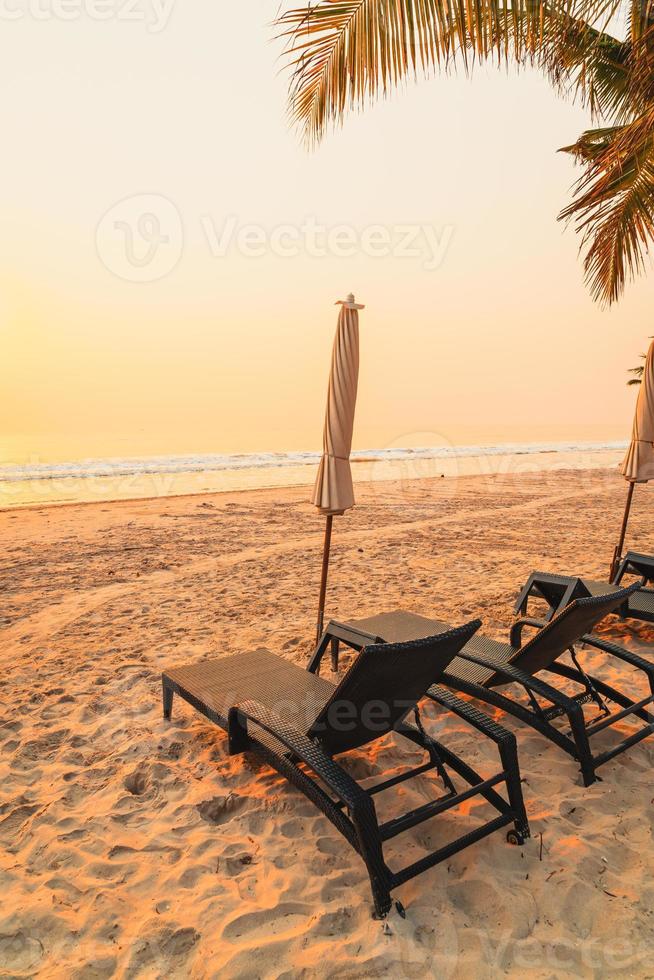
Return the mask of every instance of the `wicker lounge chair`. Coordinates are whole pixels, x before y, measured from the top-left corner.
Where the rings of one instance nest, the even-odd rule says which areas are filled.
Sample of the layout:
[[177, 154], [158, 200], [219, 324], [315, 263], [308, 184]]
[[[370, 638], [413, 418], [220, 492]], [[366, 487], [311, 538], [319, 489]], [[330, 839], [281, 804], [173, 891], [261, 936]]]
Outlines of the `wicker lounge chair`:
[[[617, 645], [590, 634], [594, 626], [631, 597], [638, 588], [637, 583], [628, 588], [605, 595], [575, 599], [548, 623], [528, 617], [515, 621], [507, 644], [479, 635], [474, 636], [442, 675], [441, 683], [501, 709], [532, 726], [578, 761], [585, 786], [597, 780], [597, 768], [654, 732], [654, 713], [646, 708], [654, 703], [654, 665]], [[341, 624], [332, 620], [321, 640], [321, 647], [332, 646], [332, 658], [338, 658], [338, 646], [342, 642], [355, 648], [350, 631], [352, 627], [394, 642], [446, 629], [446, 624], [410, 613], [399, 611]], [[579, 662], [575, 645], [581, 643], [591, 646], [644, 673], [650, 689], [649, 695], [636, 701], [585, 671]], [[603, 751], [593, 754], [589, 739], [629, 716], [644, 722], [634, 733]], [[541, 670], [581, 686], [581, 692], [570, 696], [536, 676]], [[520, 701], [496, 690], [499, 686], [521, 685], [527, 700]], [[600, 713], [593, 721], [585, 718], [583, 705], [593, 702]], [[522, 629], [533, 626], [538, 632], [521, 646]], [[565, 715], [570, 725], [569, 735], [552, 722]], [[427, 693], [438, 702], [440, 689], [432, 689]], [[604, 699], [612, 700], [619, 710], [611, 712]], [[560, 660], [569, 651], [572, 665]]]
[[654, 589], [649, 587], [654, 581], [654, 557], [631, 551], [621, 560], [612, 583], [587, 578], [539, 572], [533, 572], [522, 589], [516, 603], [515, 613], [524, 615], [528, 610], [529, 599], [534, 596], [545, 600], [550, 607], [548, 618], [565, 606], [570, 599], [590, 595], [596, 596], [612, 594], [624, 586], [629, 577], [634, 576], [639, 580], [639, 587], [615, 612], [623, 618], [637, 619], [650, 623], [654, 622]]
[[[444, 689], [439, 703], [497, 744], [503, 769], [486, 780], [442, 744], [426, 735], [416, 705], [479, 627], [479, 621], [405, 644], [364, 644], [362, 635], [351, 629], [347, 635], [360, 641], [361, 652], [337, 686], [317, 675], [321, 658], [315, 658], [309, 671], [262, 650], [170, 669], [162, 674], [164, 718], [169, 719], [175, 693], [228, 733], [230, 754], [252, 750], [299, 788], [330, 820], [365, 862], [369, 874], [376, 916], [384, 916], [391, 908], [391, 890], [496, 830], [512, 825], [506, 837], [518, 845], [530, 834], [521, 793], [515, 738], [478, 711]], [[384, 843], [399, 834], [480, 794], [498, 813], [493, 819], [399, 870], [391, 872], [382, 853]], [[392, 731], [426, 751], [427, 759], [414, 768], [363, 789], [332, 757], [365, 744]], [[445, 793], [434, 800], [381, 824], [378, 820], [373, 795], [434, 769], [445, 785]], [[467, 787], [457, 792], [448, 769], [462, 777]], [[502, 783], [506, 789], [507, 800], [495, 788]], [[415, 726], [404, 719], [414, 711]]]

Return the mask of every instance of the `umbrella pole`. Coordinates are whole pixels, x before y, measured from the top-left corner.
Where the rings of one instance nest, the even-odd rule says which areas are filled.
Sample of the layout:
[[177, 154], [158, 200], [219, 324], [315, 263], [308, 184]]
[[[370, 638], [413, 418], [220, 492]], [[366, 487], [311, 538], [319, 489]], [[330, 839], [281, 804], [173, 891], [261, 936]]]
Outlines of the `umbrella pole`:
[[614, 551], [609, 577], [609, 581], [612, 583], [617, 572], [618, 566], [622, 556], [622, 553], [630, 511], [635, 483], [630, 480], [626, 504], [622, 523], [619, 541]]
[[317, 622], [316, 639], [316, 643], [318, 643], [323, 631], [324, 614], [328, 571], [329, 563], [331, 539], [333, 515], [329, 514], [326, 518], [323, 552], [321, 579]]

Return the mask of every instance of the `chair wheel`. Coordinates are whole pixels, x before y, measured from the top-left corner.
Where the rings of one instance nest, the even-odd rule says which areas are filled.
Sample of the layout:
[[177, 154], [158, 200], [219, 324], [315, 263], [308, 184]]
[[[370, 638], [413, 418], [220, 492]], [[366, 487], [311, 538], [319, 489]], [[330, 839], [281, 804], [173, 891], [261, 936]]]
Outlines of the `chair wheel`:
[[520, 846], [524, 844], [524, 837], [517, 830], [513, 829], [507, 832], [506, 839], [509, 844], [517, 846]]

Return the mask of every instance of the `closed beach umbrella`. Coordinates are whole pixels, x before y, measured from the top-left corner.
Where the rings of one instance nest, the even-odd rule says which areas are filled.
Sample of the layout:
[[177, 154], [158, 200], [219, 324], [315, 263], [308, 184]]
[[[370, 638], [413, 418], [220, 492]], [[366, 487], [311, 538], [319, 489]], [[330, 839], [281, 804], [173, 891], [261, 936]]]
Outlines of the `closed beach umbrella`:
[[620, 468], [622, 474], [629, 483], [627, 498], [619, 542], [615, 549], [609, 578], [613, 580], [621, 559], [635, 483], [645, 483], [654, 478], [654, 341], [650, 346], [646, 359], [643, 376], [638, 395], [631, 442]]
[[323, 451], [311, 500], [326, 518], [317, 626], [317, 637], [322, 633], [333, 518], [355, 505], [350, 463], [350, 459], [359, 370], [359, 334], [358, 311], [364, 307], [354, 302], [354, 295], [350, 293], [346, 301], [339, 301], [341, 306], [333, 348], [323, 438]]

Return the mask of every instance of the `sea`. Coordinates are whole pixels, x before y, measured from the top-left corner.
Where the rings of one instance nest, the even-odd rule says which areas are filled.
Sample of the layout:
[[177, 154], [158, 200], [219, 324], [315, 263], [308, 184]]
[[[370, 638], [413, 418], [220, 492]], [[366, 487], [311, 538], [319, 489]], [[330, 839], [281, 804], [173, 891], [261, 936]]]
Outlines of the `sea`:
[[[320, 453], [308, 452], [268, 452], [241, 454], [207, 454], [114, 458], [94, 458], [52, 463], [38, 461], [0, 465], [0, 509], [146, 498], [308, 485], [313, 484]], [[355, 450], [351, 457], [354, 482], [392, 480], [409, 481], [424, 478], [506, 474], [573, 469], [617, 468], [627, 446], [623, 441], [607, 442], [508, 443], [492, 445], [401, 447]]]

